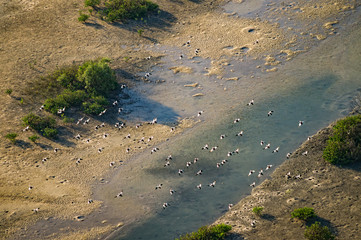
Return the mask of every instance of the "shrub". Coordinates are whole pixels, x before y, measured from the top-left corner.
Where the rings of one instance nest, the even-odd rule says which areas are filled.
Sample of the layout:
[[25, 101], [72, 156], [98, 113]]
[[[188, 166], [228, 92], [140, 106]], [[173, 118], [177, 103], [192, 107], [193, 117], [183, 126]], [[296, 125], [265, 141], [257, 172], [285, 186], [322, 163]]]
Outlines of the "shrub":
[[304, 208], [295, 209], [291, 214], [292, 218], [297, 218], [301, 220], [307, 221], [312, 218], [316, 216], [316, 215], [313, 208], [304, 207]]
[[39, 138], [37, 135], [33, 135], [29, 137], [28, 136], [29, 140], [30, 140], [35, 143]]
[[327, 226], [324, 226], [322, 227], [319, 222], [315, 222], [315, 223], [308, 227], [307, 225], [304, 235], [306, 239], [311, 240], [333, 240], [335, 237], [331, 232]]
[[27, 115], [22, 119], [25, 125], [27, 125], [41, 133], [46, 137], [53, 138], [55, 138], [57, 131], [55, 128], [56, 124], [55, 119], [54, 119], [50, 117], [41, 117], [32, 113], [30, 113]]
[[89, 17], [89, 15], [82, 13], [81, 12], [79, 18], [78, 16], [78, 21], [85, 23], [85, 22]]
[[257, 206], [253, 208], [252, 211], [252, 212], [258, 216], [261, 216], [262, 214], [262, 212], [264, 208], [263, 207], [259, 207]]
[[144, 29], [138, 29], [137, 32], [139, 36], [140, 37], [141, 37], [144, 31]]
[[230, 231], [231, 230], [231, 226], [230, 225], [222, 224], [217, 224], [219, 225], [209, 226], [204, 226], [200, 228], [199, 228], [197, 232], [189, 233], [180, 237], [180, 238], [175, 240], [220, 240], [225, 238], [226, 233]]
[[6, 89], [5, 93], [9, 95], [12, 95], [10, 94], [14, 91], [11, 89]]
[[88, 7], [93, 7], [93, 8], [100, 4], [100, 0], [85, 0], [85, 2], [84, 3], [86, 7], [90, 6]]
[[327, 141], [327, 145], [323, 152], [323, 158], [327, 161], [333, 164], [343, 165], [361, 160], [361, 115], [356, 115], [354, 116], [346, 117], [345, 119], [339, 120], [333, 128], [333, 133], [331, 137]]
[[71, 123], [75, 121], [73, 120], [75, 119], [71, 118], [64, 116], [63, 118], [63, 122], [66, 123]]
[[98, 114], [104, 110], [105, 110], [105, 106], [108, 105], [108, 101], [102, 96], [92, 97], [89, 101], [83, 103], [83, 109], [85, 113], [90, 114]]
[[98, 61], [90, 61], [86, 62], [81, 66], [79, 68], [77, 76], [78, 80], [85, 85], [85, 89], [90, 95], [94, 96], [103, 95], [103, 96], [107, 95], [110, 91], [115, 89], [117, 85], [116, 78], [114, 71], [108, 66], [109, 59], [104, 58]]
[[5, 139], [6, 137], [9, 141], [10, 140], [11, 143], [15, 144], [16, 142], [16, 137], [19, 135], [15, 133], [10, 133], [6, 135], [5, 134]]
[[56, 138], [58, 133], [57, 129], [52, 128], [48, 128], [48, 127], [44, 129], [43, 132], [43, 136], [47, 137], [48, 138], [52, 138], [52, 139]]

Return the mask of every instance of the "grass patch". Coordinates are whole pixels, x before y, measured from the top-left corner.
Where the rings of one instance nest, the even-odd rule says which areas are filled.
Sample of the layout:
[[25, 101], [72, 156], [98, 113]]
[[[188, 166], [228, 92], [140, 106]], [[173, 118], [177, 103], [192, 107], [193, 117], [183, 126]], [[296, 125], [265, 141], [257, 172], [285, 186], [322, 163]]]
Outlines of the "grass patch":
[[31, 135], [33, 136], [28, 137], [30, 141], [34, 142], [35, 143], [39, 138], [39, 136], [35, 135]]
[[323, 152], [323, 158], [327, 161], [333, 164], [339, 165], [343, 165], [355, 162], [361, 160], [361, 114], [353, 116], [350, 116], [338, 121], [333, 128], [333, 133], [331, 137], [327, 141], [327, 145]]
[[10, 133], [6, 135], [5, 134], [5, 138], [7, 138], [11, 143], [15, 144], [16, 143], [16, 139], [18, 135], [19, 134], [14, 133]]
[[327, 226], [321, 226], [319, 222], [316, 222], [310, 226], [306, 226], [306, 229], [304, 235], [306, 239], [311, 240], [331, 240], [335, 239], [335, 237]]
[[175, 240], [221, 240], [225, 238], [226, 234], [226, 233], [230, 231], [232, 227], [230, 225], [222, 224], [217, 224], [219, 225], [209, 226], [204, 226], [198, 229], [198, 231], [196, 232], [186, 234]]
[[14, 91], [11, 89], [6, 89], [5, 92], [7, 95], [12, 95], [10, 94]]
[[299, 208], [294, 210], [291, 214], [292, 218], [297, 218], [304, 221], [307, 221], [316, 216], [315, 212], [313, 208], [303, 207], [305, 208]]

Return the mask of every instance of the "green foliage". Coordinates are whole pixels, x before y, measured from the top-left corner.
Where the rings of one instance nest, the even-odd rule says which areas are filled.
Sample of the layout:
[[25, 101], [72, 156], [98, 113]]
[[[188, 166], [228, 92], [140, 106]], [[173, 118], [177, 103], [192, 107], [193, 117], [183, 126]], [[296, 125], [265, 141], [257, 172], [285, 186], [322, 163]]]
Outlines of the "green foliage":
[[19, 135], [15, 133], [10, 133], [6, 135], [5, 134], [5, 139], [6, 137], [9, 141], [10, 140], [11, 143], [15, 144], [16, 142], [16, 137]]
[[72, 118], [70, 118], [66, 116], [63, 117], [63, 122], [66, 123], [70, 123], [74, 122], [74, 119]]
[[261, 216], [262, 214], [262, 212], [264, 208], [262, 207], [257, 206], [253, 208], [252, 211], [252, 212], [258, 216]]
[[28, 136], [29, 140], [30, 140], [35, 143], [39, 138], [39, 136], [35, 135], [33, 135], [29, 137]]
[[64, 90], [62, 94], [59, 95], [54, 98], [49, 98], [45, 101], [44, 105], [44, 109], [54, 114], [57, 114], [59, 108], [60, 109], [61, 109], [65, 107], [67, 108], [71, 106], [80, 106], [82, 103], [87, 97], [87, 96], [84, 90], [78, 90], [73, 92], [67, 89], [65, 90]]
[[[129, 19], [135, 19], [140, 18], [145, 16], [149, 13], [158, 10], [159, 6], [151, 1], [145, 0], [104, 0], [104, 7], [100, 13], [100, 15], [108, 21], [113, 22], [118, 20], [123, 21]], [[85, 6], [90, 6], [94, 8], [101, 3], [99, 0], [85, 0]]]
[[93, 8], [100, 4], [100, 0], [85, 0], [84, 4], [85, 4], [86, 7], [93, 7]]
[[48, 127], [44, 129], [43, 132], [43, 136], [44, 136], [48, 138], [52, 138], [52, 139], [56, 138], [58, 133], [57, 129], [53, 128], [48, 128]]
[[78, 72], [77, 76], [78, 80], [84, 84], [87, 92], [88, 93], [93, 96], [103, 95], [107, 95], [110, 91], [115, 89], [117, 85], [116, 78], [115, 74], [108, 64], [109, 59], [104, 58], [98, 61], [89, 61], [80, 66]]
[[83, 109], [85, 113], [90, 114], [98, 114], [104, 110], [106, 105], [108, 105], [108, 101], [102, 96], [92, 97], [89, 101], [83, 103]]
[[81, 22], [85, 23], [85, 22], [89, 17], [89, 15], [82, 13], [78, 13], [81, 15], [78, 17], [78, 21]]
[[297, 218], [301, 220], [307, 221], [312, 218], [317, 216], [316, 215], [315, 212], [313, 208], [304, 207], [304, 208], [295, 209], [291, 214], [292, 218]]
[[20, 104], [23, 104], [24, 103], [24, 99], [22, 97], [20, 100]]
[[327, 145], [323, 152], [323, 158], [327, 161], [333, 164], [343, 165], [361, 160], [361, 115], [356, 115], [347, 117], [345, 119], [339, 120], [333, 128], [333, 133], [331, 137], [327, 141]]
[[322, 227], [319, 222], [315, 222], [315, 223], [308, 227], [307, 225], [304, 235], [306, 239], [311, 240], [331, 240], [335, 239], [335, 237], [326, 225]]
[[217, 224], [219, 225], [209, 226], [204, 226], [200, 228], [199, 228], [197, 232], [189, 233], [180, 237], [180, 238], [175, 240], [221, 240], [225, 238], [226, 233], [230, 231], [231, 230], [231, 226], [230, 225], [222, 224]]
[[5, 93], [9, 95], [12, 95], [10, 94], [14, 91], [11, 89], [6, 89]]
[[52, 118], [47, 116], [48, 117], [41, 117], [32, 113], [27, 114], [23, 119], [24, 124], [29, 126], [33, 129], [39, 132], [46, 137], [55, 138], [56, 134], [57, 134], [57, 130], [55, 129], [56, 125], [55, 119]]
[[137, 31], [140, 38], [141, 37], [144, 31], [144, 29], [140, 28], [142, 29], [138, 29]]

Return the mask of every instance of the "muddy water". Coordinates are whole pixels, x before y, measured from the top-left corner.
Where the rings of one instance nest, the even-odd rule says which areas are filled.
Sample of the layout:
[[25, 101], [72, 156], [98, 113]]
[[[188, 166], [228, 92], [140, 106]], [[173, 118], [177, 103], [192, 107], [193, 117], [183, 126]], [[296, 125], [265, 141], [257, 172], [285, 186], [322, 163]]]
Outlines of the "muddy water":
[[[134, 107], [143, 111], [142, 116], [136, 115], [136, 111], [131, 111], [132, 105], [129, 105], [129, 119], [149, 117], [158, 117], [161, 123], [172, 123], [179, 117], [193, 117], [203, 122], [177, 138], [159, 145], [159, 151], [151, 155], [148, 150], [123, 165], [122, 169], [110, 179], [109, 183], [96, 190], [94, 195], [107, 206], [102, 210], [114, 221], [124, 221], [126, 225], [118, 231], [112, 234], [108, 239], [173, 239], [183, 233], [193, 231], [203, 225], [211, 223], [228, 209], [228, 204], [237, 202], [251, 191], [250, 183], [254, 182], [258, 184], [266, 178], [271, 171], [265, 171], [266, 166], [270, 164], [276, 167], [286, 160], [286, 153], [291, 152], [311, 135], [334, 120], [347, 114], [354, 96], [358, 94], [360, 86], [361, 32], [357, 22], [360, 18], [356, 15], [339, 34], [325, 40], [308, 52], [281, 66], [278, 72], [265, 74], [261, 73], [246, 73], [244, 65], [236, 66], [235, 62], [230, 65], [240, 79], [236, 81], [225, 81], [214, 76], [204, 76], [204, 68], [209, 66], [208, 60], [179, 58], [183, 49], [170, 49], [166, 47], [159, 47], [159, 51], [165, 51], [166, 55], [163, 66], [152, 69], [151, 81], [166, 80], [160, 84], [149, 84], [133, 90], [140, 96], [148, 96], [140, 103], [136, 102]], [[183, 64], [191, 66], [194, 73], [174, 73], [167, 68]], [[263, 169], [265, 173], [260, 179], [255, 174], [248, 176], [249, 169], [259, 170]], [[127, 196], [121, 199], [112, 198], [121, 188]], [[201, 149], [206, 144], [219, 147], [213, 152]], [[164, 167], [165, 159], [171, 153], [173, 158], [170, 166]], [[261, 139], [272, 146], [265, 151], [260, 144]], [[183, 85], [198, 82], [201, 88], [190, 88]], [[199, 157], [198, 162], [187, 168], [185, 163]], [[227, 158], [227, 163], [218, 169], [215, 165]], [[227, 153], [239, 148], [239, 153], [227, 157]], [[253, 106], [245, 106], [252, 98], [255, 102]], [[198, 110], [204, 110], [204, 114], [196, 118]], [[191, 97], [197, 93], [204, 93], [203, 97]], [[176, 191], [173, 195], [168, 194], [170, 187]], [[183, 169], [184, 173], [179, 177], [177, 169]], [[207, 185], [216, 180], [215, 188]], [[271, 153], [276, 147], [280, 147], [278, 153]], [[165, 209], [161, 208], [164, 202], [170, 205]], [[266, 116], [269, 110], [274, 111], [272, 116]], [[300, 120], [305, 121], [301, 127], [297, 126]], [[202, 175], [195, 175], [199, 169], [203, 171]], [[155, 190], [157, 184], [162, 184], [162, 188]], [[235, 135], [243, 129], [243, 136]], [[237, 118], [242, 119], [237, 123], [232, 122]], [[202, 184], [202, 189], [197, 189], [197, 184]], [[226, 135], [225, 139], [220, 139], [220, 135]], [[156, 110], [156, 105], [162, 110]]]

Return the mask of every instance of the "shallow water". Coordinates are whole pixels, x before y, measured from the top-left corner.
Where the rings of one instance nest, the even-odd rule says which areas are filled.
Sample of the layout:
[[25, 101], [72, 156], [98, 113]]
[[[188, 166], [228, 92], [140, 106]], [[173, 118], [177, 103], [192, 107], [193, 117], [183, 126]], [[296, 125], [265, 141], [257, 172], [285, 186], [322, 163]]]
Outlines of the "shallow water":
[[[102, 194], [116, 194], [121, 188], [128, 195], [119, 201], [105, 200], [104, 204], [118, 210], [105, 210], [118, 221], [137, 221], [112, 234], [108, 239], [173, 239], [186, 232], [194, 231], [200, 226], [211, 223], [228, 210], [228, 203], [236, 203], [251, 191], [249, 184], [255, 181], [257, 185], [266, 178], [271, 171], [267, 171], [263, 177], [257, 179], [257, 174], [247, 177], [250, 169], [258, 171], [270, 164], [276, 167], [286, 160], [286, 153], [294, 151], [301, 143], [334, 120], [347, 114], [354, 96], [358, 94], [360, 86], [361, 63], [361, 32], [356, 23], [360, 19], [357, 14], [348, 22], [349, 26], [338, 35], [327, 39], [310, 51], [281, 66], [278, 72], [266, 74], [259, 73], [252, 78], [239, 67], [234, 68], [241, 78], [237, 81], [226, 81], [202, 75], [209, 62], [198, 59], [201, 63], [178, 59], [181, 49], [168, 49], [162, 68], [154, 68], [151, 80], [166, 79], [165, 83], [142, 86], [133, 90], [148, 97], [141, 103], [134, 103], [149, 118], [158, 117], [162, 123], [174, 122], [177, 117], [194, 117], [200, 109], [205, 111], [200, 118], [202, 123], [174, 139], [159, 145], [160, 150], [154, 154], [146, 151], [123, 165], [121, 170], [111, 178], [109, 182], [96, 191], [95, 195], [101, 199]], [[196, 70], [191, 74], [173, 74], [167, 67], [180, 65], [180, 60], [182, 64], [191, 66]], [[140, 216], [122, 216], [122, 211], [130, 206], [144, 214]], [[199, 82], [201, 89], [186, 88], [182, 85]], [[206, 144], [219, 147], [213, 152], [200, 149]], [[171, 166], [164, 168], [164, 159], [172, 153]], [[271, 144], [271, 148], [265, 151], [260, 144], [261, 140]], [[200, 160], [188, 168], [185, 165], [187, 161], [192, 161], [196, 156]], [[215, 164], [223, 159], [229, 160], [224, 166], [217, 168]], [[198, 99], [191, 96], [199, 91], [206, 94]], [[228, 157], [227, 153], [238, 148], [240, 153]], [[256, 103], [250, 107], [245, 104], [252, 98]], [[162, 207], [163, 202], [168, 202], [170, 206], [163, 211]], [[179, 168], [184, 169], [184, 173], [181, 177], [177, 173]], [[266, 116], [269, 109], [275, 111], [271, 117]], [[234, 136], [241, 130], [245, 131], [242, 137]], [[168, 191], [171, 187], [177, 192], [171, 196]], [[135, 112], [130, 111], [128, 117], [133, 120]], [[194, 175], [200, 169], [204, 170], [201, 176]], [[162, 189], [155, 190], [155, 186], [163, 183]], [[278, 145], [280, 148], [278, 153], [271, 153]], [[214, 188], [207, 185], [215, 180], [216, 184]], [[241, 118], [240, 123], [233, 123], [234, 118]], [[203, 187], [200, 191], [196, 186], [201, 183]], [[304, 121], [304, 125], [298, 126], [300, 120]], [[220, 139], [221, 134], [227, 135], [224, 139]]]

